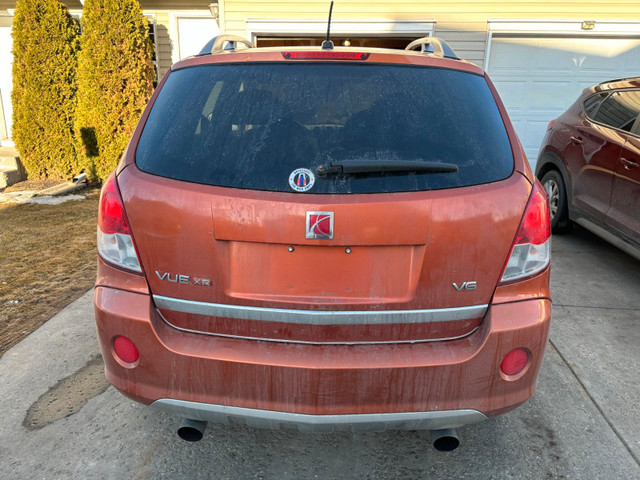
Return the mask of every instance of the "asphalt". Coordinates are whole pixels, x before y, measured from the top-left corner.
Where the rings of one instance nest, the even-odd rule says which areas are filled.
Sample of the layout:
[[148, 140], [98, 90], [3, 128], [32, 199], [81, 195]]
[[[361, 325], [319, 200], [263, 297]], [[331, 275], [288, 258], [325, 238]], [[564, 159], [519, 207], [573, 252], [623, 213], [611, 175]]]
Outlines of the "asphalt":
[[424, 432], [346, 433], [310, 435], [289, 431], [258, 430], [242, 426], [210, 425], [202, 441], [191, 445], [174, 435], [179, 420], [129, 401], [106, 383], [103, 376], [93, 320], [90, 291], [0, 358], [0, 477], [4, 479], [42, 478], [115, 479], [181, 478], [278, 479], [334, 478], [497, 478], [640, 479], [640, 305], [640, 263], [579, 227], [573, 234], [553, 237], [552, 287], [554, 306], [551, 336], [536, 395], [519, 409], [497, 418], [460, 429], [461, 447], [451, 454], [433, 451]]

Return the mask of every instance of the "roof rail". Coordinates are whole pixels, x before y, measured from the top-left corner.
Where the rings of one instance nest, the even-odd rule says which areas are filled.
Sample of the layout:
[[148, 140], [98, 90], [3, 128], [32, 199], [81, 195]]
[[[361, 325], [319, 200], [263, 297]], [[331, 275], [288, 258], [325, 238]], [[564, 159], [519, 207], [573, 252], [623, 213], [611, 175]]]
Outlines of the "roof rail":
[[629, 77], [626, 77], [613, 79], [601, 82], [598, 84], [601, 85], [611, 83], [620, 82], [622, 81], [633, 80], [637, 79], [640, 80], [640, 77], [638, 76], [633, 76]]
[[249, 48], [256, 48], [250, 41], [238, 36], [225, 34], [214, 37], [209, 41], [205, 45], [199, 53], [199, 55], [203, 55], [221, 53], [225, 51], [236, 51], [238, 43], [242, 44]]
[[431, 54], [440, 57], [459, 60], [460, 58], [449, 45], [449, 44], [437, 37], [423, 37], [413, 41], [404, 50], [415, 50], [420, 47], [422, 53]]

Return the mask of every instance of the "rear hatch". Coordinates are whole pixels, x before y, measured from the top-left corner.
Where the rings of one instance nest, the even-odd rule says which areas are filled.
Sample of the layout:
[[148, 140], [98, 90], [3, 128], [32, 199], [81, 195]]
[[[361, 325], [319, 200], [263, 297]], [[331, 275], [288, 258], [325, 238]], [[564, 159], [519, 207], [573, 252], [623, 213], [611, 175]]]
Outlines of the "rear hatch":
[[499, 280], [532, 187], [521, 174], [513, 172], [513, 157], [504, 124], [484, 76], [451, 69], [389, 65], [281, 62], [248, 64], [202, 65], [175, 70], [163, 84], [136, 147], [136, 162], [121, 170], [118, 181], [140, 259], [158, 310], [169, 323], [181, 329], [211, 334], [295, 342], [326, 343], [402, 342], [457, 338], [477, 329]]

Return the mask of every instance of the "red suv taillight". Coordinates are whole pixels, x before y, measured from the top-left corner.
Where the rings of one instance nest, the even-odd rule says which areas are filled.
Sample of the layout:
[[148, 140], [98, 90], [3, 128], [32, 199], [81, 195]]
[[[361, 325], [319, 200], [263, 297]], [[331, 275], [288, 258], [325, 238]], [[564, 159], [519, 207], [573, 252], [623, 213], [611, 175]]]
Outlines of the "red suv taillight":
[[128, 222], [125, 215], [124, 206], [118, 190], [115, 175], [111, 174], [102, 187], [98, 217], [97, 240], [98, 253], [104, 260], [121, 268], [135, 272], [141, 272], [140, 263], [136, 252]]
[[502, 277], [501, 283], [517, 281], [536, 275], [545, 269], [550, 264], [550, 238], [551, 234], [549, 206], [547, 197], [537, 179], [516, 236], [513, 247]]

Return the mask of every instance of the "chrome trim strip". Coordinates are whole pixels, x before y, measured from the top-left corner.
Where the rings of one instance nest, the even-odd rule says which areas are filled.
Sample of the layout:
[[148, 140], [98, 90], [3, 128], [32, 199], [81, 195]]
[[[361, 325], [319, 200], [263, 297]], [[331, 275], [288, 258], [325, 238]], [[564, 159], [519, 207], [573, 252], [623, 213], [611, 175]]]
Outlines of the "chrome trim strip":
[[251, 307], [210, 303], [171, 298], [157, 295], [153, 295], [153, 300], [158, 308], [172, 311], [218, 317], [274, 322], [317, 325], [366, 325], [416, 323], [429, 323], [466, 320], [483, 317], [489, 305], [480, 305], [454, 308], [415, 310], [350, 311], [322, 311]]
[[303, 432], [330, 432], [335, 430], [366, 431], [378, 431], [390, 429], [427, 430], [461, 427], [467, 424], [479, 422], [488, 419], [484, 414], [476, 410], [468, 409], [437, 411], [362, 414], [325, 415], [314, 415], [255, 409], [202, 403], [164, 398], [155, 401], [149, 406], [169, 413], [192, 419], [228, 424], [230, 420], [253, 427], [275, 429], [292, 426]]
[[278, 343], [313, 345], [323, 346], [330, 345], [368, 345], [401, 344], [415, 344], [439, 342], [456, 340], [464, 338], [476, 332], [481, 326], [477, 326], [469, 332], [459, 336], [428, 339], [405, 340], [387, 341], [344, 341], [322, 342], [316, 342], [300, 340], [277, 339], [262, 337], [255, 337], [216, 333], [189, 329], [177, 326], [168, 321], [162, 314], [160, 310], [156, 309], [157, 313], [164, 322], [170, 327], [183, 332], [189, 333], [206, 335], [225, 338], [243, 340], [262, 341]]

